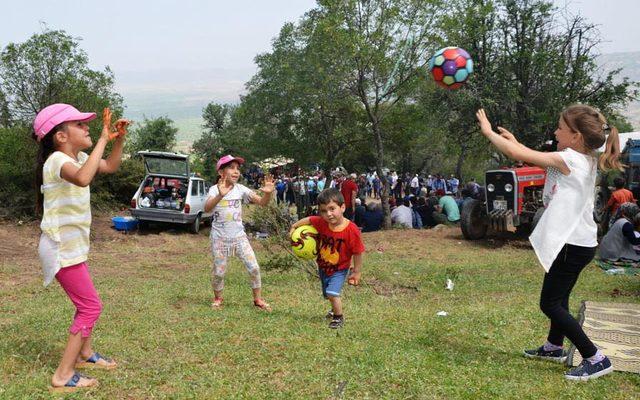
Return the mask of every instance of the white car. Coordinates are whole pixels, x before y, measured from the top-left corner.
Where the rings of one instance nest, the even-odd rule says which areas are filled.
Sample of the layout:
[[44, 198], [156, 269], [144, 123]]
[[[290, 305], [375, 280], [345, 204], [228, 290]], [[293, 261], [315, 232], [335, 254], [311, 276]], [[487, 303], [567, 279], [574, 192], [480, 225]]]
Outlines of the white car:
[[187, 155], [169, 152], [141, 151], [137, 153], [143, 157], [146, 172], [145, 177], [132, 199], [130, 211], [133, 217], [137, 219], [142, 229], [151, 221], [187, 224], [193, 233], [198, 233], [202, 222], [211, 219], [212, 213], [205, 213], [204, 206], [208, 194], [209, 186], [203, 179], [190, 173]]

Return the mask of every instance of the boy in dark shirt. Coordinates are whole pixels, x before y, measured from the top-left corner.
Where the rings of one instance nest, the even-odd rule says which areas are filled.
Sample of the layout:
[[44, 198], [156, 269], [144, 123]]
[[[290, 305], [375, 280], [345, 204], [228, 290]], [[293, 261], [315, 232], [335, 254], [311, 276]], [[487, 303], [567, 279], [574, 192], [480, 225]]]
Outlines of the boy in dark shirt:
[[344, 198], [338, 189], [325, 189], [319, 195], [317, 199], [320, 217], [315, 216], [304, 218], [298, 221], [291, 227], [290, 234], [299, 226], [312, 225], [318, 232], [317, 242], [318, 246], [317, 262], [324, 296], [330, 301], [332, 308], [326, 317], [332, 319], [328, 327], [334, 329], [341, 328], [344, 323], [340, 293], [344, 282], [351, 267], [351, 259], [353, 258], [353, 266], [348, 284], [357, 285], [361, 276], [362, 260], [362, 255], [365, 250], [358, 227], [343, 215], [346, 208]]

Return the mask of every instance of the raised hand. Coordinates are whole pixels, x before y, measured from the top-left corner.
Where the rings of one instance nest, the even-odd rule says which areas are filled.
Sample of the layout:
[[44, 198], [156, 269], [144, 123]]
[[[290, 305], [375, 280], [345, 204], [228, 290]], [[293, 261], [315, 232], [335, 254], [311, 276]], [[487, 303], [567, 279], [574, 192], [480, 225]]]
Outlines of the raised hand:
[[264, 178], [263, 185], [260, 189], [265, 193], [272, 193], [275, 189], [275, 185], [274, 180], [272, 175], [268, 174], [266, 174]]
[[487, 117], [485, 112], [484, 109], [479, 109], [476, 114], [476, 116], [478, 120], [481, 132], [486, 136], [490, 136], [490, 135], [494, 134], [491, 124]]
[[125, 119], [120, 119], [115, 123], [116, 132], [112, 132], [111, 120], [112, 118], [112, 113], [109, 108], [103, 108], [103, 124], [102, 137], [112, 140], [119, 137], [123, 138], [127, 133], [127, 127], [131, 122]]
[[231, 190], [233, 186], [232, 182], [228, 179], [226, 175], [223, 175], [217, 185], [219, 192], [222, 197], [226, 196]]
[[503, 137], [508, 140], [513, 142], [518, 143], [517, 139], [515, 137], [511, 132], [506, 129], [502, 127], [498, 127], [498, 133]]
[[126, 119], [118, 119], [115, 124], [115, 126], [118, 136], [118, 138], [124, 138], [127, 134], [127, 128], [131, 123], [132, 122]]
[[112, 114], [109, 108], [108, 107], [103, 109], [102, 120], [103, 124], [103, 128], [101, 134], [101, 138], [103, 138], [107, 140], [111, 140], [117, 136], [117, 133], [112, 133], [111, 130], [111, 124]]

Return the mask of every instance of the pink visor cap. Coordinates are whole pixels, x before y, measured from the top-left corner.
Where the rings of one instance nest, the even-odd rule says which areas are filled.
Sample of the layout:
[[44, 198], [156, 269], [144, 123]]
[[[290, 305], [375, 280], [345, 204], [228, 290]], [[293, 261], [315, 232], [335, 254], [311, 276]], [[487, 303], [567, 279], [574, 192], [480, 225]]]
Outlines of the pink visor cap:
[[216, 165], [216, 170], [219, 171], [222, 167], [231, 162], [234, 161], [239, 162], [237, 163], [242, 164], [246, 161], [243, 158], [239, 157], [234, 157], [231, 155], [225, 155], [219, 159]]
[[57, 103], [48, 106], [43, 109], [37, 114], [33, 124], [34, 131], [39, 141], [56, 126], [64, 122], [75, 121], [80, 121], [87, 122], [96, 118], [96, 113], [82, 113], [74, 107], [70, 105], [62, 103]]

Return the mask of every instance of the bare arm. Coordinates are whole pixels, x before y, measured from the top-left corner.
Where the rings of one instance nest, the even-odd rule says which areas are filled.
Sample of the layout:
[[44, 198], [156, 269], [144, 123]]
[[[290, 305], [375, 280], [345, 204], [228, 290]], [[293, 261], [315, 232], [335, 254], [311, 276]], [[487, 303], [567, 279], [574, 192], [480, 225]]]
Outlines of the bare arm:
[[251, 202], [259, 205], [264, 206], [268, 204], [270, 200], [275, 187], [274, 181], [271, 175], [267, 174], [264, 179], [263, 188], [262, 186], [261, 190], [264, 194], [263, 196], [253, 193], [250, 198]]
[[108, 139], [103, 136], [101, 136], [90, 155], [84, 164], [79, 168], [70, 162], [64, 164], [61, 168], [60, 174], [63, 179], [73, 184], [81, 187], [85, 187], [89, 185], [98, 171]]
[[560, 155], [554, 152], [548, 153], [533, 150], [518, 142], [513, 135], [503, 128], [499, 128], [500, 134], [493, 131], [490, 123], [483, 109], [481, 109], [475, 114], [479, 122], [481, 131], [491, 142], [498, 150], [511, 159], [522, 161], [539, 166], [543, 168], [554, 167], [558, 169], [563, 175], [570, 175], [570, 170]]
[[219, 193], [215, 196], [208, 196], [205, 202], [204, 209], [205, 212], [207, 213], [211, 212], [224, 196], [223, 196]]
[[351, 286], [352, 285], [358, 286], [361, 276], [361, 271], [363, 263], [363, 259], [362, 254], [353, 254], [353, 266], [350, 272], [350, 276], [348, 282]]
[[295, 229], [301, 226], [306, 225], [311, 225], [311, 221], [309, 217], [306, 217], [299, 220], [292, 225], [289, 232], [289, 236], [291, 236], [291, 235]]
[[214, 196], [208, 196], [205, 202], [204, 211], [207, 213], [213, 210], [218, 203], [230, 192], [233, 187], [233, 185], [228, 181], [226, 176], [223, 176], [220, 180], [217, 185], [218, 190], [218, 194]]

